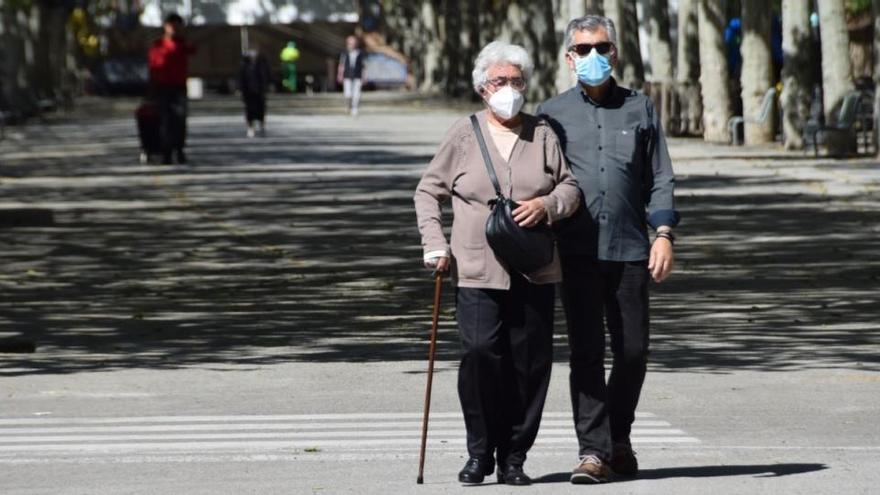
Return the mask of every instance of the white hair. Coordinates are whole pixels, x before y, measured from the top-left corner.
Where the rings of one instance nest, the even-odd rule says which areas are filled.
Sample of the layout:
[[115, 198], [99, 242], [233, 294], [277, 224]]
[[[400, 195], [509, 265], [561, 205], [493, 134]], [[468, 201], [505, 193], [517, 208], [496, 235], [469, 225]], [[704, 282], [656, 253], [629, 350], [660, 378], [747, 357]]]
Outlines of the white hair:
[[500, 41], [493, 41], [485, 46], [479, 53], [475, 60], [472, 74], [473, 88], [479, 92], [479, 88], [486, 84], [488, 77], [488, 72], [491, 67], [499, 65], [512, 65], [517, 66], [521, 70], [523, 78], [527, 83], [532, 74], [534, 67], [533, 63], [527, 51], [521, 46]]
[[573, 40], [575, 32], [587, 31], [594, 32], [601, 28], [605, 28], [609, 41], [615, 45], [617, 44], [616, 28], [613, 21], [609, 18], [603, 16], [593, 15], [587, 15], [571, 20], [567, 27], [565, 35], [565, 50], [569, 49], [573, 44]]

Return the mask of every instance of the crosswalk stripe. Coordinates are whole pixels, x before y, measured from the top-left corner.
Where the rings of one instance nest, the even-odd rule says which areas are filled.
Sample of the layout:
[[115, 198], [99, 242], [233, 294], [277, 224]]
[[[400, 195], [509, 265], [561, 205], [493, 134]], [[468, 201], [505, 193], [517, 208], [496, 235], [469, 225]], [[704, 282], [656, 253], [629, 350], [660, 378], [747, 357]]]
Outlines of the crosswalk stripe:
[[[0, 445], [0, 452], [104, 452], [142, 450], [182, 450], [186, 451], [227, 450], [251, 450], [295, 448], [301, 449], [335, 447], [348, 447], [352, 445], [351, 440], [324, 440], [317, 444], [313, 441], [229, 441], [207, 442], [145, 442], [94, 444]], [[691, 437], [632, 437], [633, 444], [668, 443], [672, 444], [699, 443], [699, 440]], [[378, 446], [393, 445], [406, 445], [416, 447], [420, 442], [418, 438], [406, 439], [384, 439], [362, 440], [356, 443], [361, 446], [372, 445]], [[569, 438], [538, 438], [536, 445], [561, 443], [577, 445], [573, 436]], [[446, 444], [465, 445], [465, 438], [444, 440], [429, 439], [429, 445], [439, 445]]]
[[[198, 431], [242, 431], [265, 430], [277, 431], [290, 430], [325, 430], [400, 428], [418, 429], [422, 426], [421, 422], [412, 422], [378, 421], [374, 422], [344, 422], [298, 423], [265, 423], [201, 424], [140, 425], [136, 426], [125, 425], [115, 426], [89, 425], [85, 426], [15, 427], [0, 427], [0, 440], [6, 435], [41, 434], [98, 433]], [[655, 420], [638, 420], [632, 425], [635, 429], [646, 427], [669, 427], [671, 423]], [[442, 428], [463, 427], [463, 421], [430, 421], [431, 429]], [[569, 427], [573, 430], [573, 422], [569, 420], [545, 420], [541, 422], [541, 427]]]
[[[138, 423], [183, 423], [222, 422], [275, 421], [311, 421], [354, 420], [363, 419], [367, 420], [422, 419], [422, 413], [356, 413], [352, 414], [313, 414], [291, 415], [247, 415], [211, 416], [207, 415], [191, 416], [167, 416], [121, 417], [59, 418], [46, 417], [36, 418], [0, 418], [0, 425], [61, 424], [115, 424]], [[462, 417], [461, 412], [431, 412], [431, 418], [438, 419], [457, 419]], [[573, 413], [567, 412], [544, 412], [542, 418], [571, 418]], [[647, 412], [636, 412], [636, 418], [654, 418], [655, 414]]]
[[[265, 451], [280, 452], [304, 450], [304, 452], [323, 451], [333, 455], [349, 452], [397, 448], [402, 452], [419, 445], [422, 413], [358, 413], [350, 414], [254, 415], [206, 416], [98, 417], [64, 418], [0, 418], [0, 462], [8, 456], [29, 453], [36, 455], [67, 455], [80, 456], [92, 453], [97, 455], [142, 454], [170, 451], [186, 453], [199, 452], [227, 453], [241, 450], [256, 455]], [[633, 426], [632, 439], [634, 444], [672, 445], [701, 443], [698, 439], [649, 413], [640, 413]], [[428, 439], [432, 448], [459, 448], [466, 443], [466, 433], [461, 412], [440, 412], [432, 415]], [[577, 443], [570, 412], [546, 412], [535, 444], [569, 449], [577, 447]]]
[[[147, 435], [130, 434], [126, 435], [76, 435], [32, 436], [12, 436], [0, 437], [0, 444], [24, 443], [63, 442], [87, 442], [161, 440], [205, 440], [248, 439], [306, 439], [347, 438], [353, 441], [366, 438], [409, 437], [417, 438], [420, 433], [418, 430], [409, 431], [405, 430], [384, 430], [380, 431], [343, 431], [284, 433], [280, 432], [266, 433], [224, 433], [220, 434], [210, 433]], [[675, 429], [645, 429], [634, 431], [635, 434], [648, 436], [655, 435], [683, 435], [683, 431]], [[429, 430], [429, 434], [435, 438], [448, 436], [455, 438], [462, 437], [464, 429], [453, 429], [451, 430]], [[573, 436], [573, 430], [567, 429], [554, 429], [550, 430], [542, 430], [539, 435], [549, 436], [556, 435]]]

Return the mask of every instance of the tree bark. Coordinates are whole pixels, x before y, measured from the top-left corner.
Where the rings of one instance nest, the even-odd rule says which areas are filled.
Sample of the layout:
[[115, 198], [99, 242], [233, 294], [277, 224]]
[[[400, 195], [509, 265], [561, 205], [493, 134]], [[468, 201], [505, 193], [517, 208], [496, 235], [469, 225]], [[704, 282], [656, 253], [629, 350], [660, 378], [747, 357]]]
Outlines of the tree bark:
[[873, 72], [875, 87], [874, 112], [874, 143], [876, 155], [880, 158], [880, 0], [873, 0], [873, 7], [874, 29], [874, 59]]
[[647, 0], [644, 9], [647, 20], [649, 36], [649, 71], [651, 75], [651, 81], [666, 84], [672, 83], [673, 77], [673, 63], [671, 49], [670, 25], [667, 0]]
[[700, 68], [699, 34], [698, 27], [698, 0], [678, 0], [678, 34], [676, 80], [679, 108], [679, 121], [677, 133], [683, 135], [699, 135], [703, 134], [702, 117], [702, 101], [700, 95], [701, 91], [699, 81], [701, 73]]
[[635, 0], [605, 0], [604, 5], [605, 15], [614, 21], [617, 33], [618, 64], [616, 68], [616, 75], [625, 86], [640, 89], [644, 82], [644, 68], [640, 50], [638, 23]]
[[766, 7], [766, 0], [742, 0], [742, 22], [743, 30], [742, 53], [743, 64], [741, 75], [745, 145], [761, 144], [773, 142], [775, 133], [774, 118], [775, 112], [771, 109], [767, 119], [762, 124], [756, 121], [762, 110], [762, 106], [765, 95], [772, 85], [772, 65], [770, 45], [771, 16], [773, 12]]
[[568, 23], [573, 19], [585, 15], [586, 10], [584, 0], [554, 0], [554, 10], [556, 38], [559, 42], [559, 46], [556, 64], [557, 64], [555, 87], [557, 92], [563, 92], [573, 87], [576, 82], [576, 77], [566, 63], [566, 54], [568, 49], [564, 42], [565, 33]]
[[555, 94], [557, 70], [556, 66], [557, 62], [559, 42], [557, 42], [554, 24], [553, 7], [552, 2], [537, 2], [530, 0], [511, 0], [506, 9], [506, 21], [501, 27], [501, 31], [498, 38], [523, 46], [531, 56], [535, 69], [529, 85], [527, 98], [533, 102], [541, 101]]
[[660, 111], [661, 124], [664, 129], [669, 129], [673, 113], [673, 63], [671, 49], [670, 25], [667, 0], [646, 0], [643, 4], [643, 11], [648, 28], [648, 36], [649, 56], [647, 64], [647, 70], [650, 74], [650, 93], [656, 108]]
[[[817, 3], [820, 20], [820, 28], [822, 60], [823, 100], [826, 124], [836, 124], [841, 105], [846, 94], [854, 89], [854, 85], [851, 74], [851, 63], [849, 53], [849, 41], [845, 18], [844, 0], [824, 0]], [[847, 153], [853, 150], [855, 142], [853, 132], [835, 132], [827, 134], [826, 143], [829, 153], [837, 155]]]
[[703, 113], [704, 140], [711, 142], [728, 143], [728, 122], [731, 116], [729, 80], [725, 48], [723, 41], [723, 32], [726, 22], [724, 2], [720, 0], [699, 0], [698, 12], [700, 68], [701, 72], [700, 79]]
[[417, 80], [417, 85], [420, 90], [427, 92], [433, 92], [439, 90], [439, 84], [441, 80], [441, 42], [439, 38], [439, 30], [437, 13], [434, 4], [431, 0], [422, 1], [418, 13], [417, 24], [420, 28], [419, 30], [422, 34], [421, 43], [415, 42], [423, 47], [420, 59], [420, 73]]
[[604, 15], [604, 11], [603, 0], [586, 0], [586, 9], [584, 13], [580, 14], [575, 14], [574, 17], [578, 17], [589, 14], [594, 15]]
[[810, 0], [783, 0], [782, 9], [783, 35], [782, 39], [784, 56], [782, 73], [783, 85], [781, 100], [783, 111], [783, 127], [784, 145], [787, 150], [800, 149], [804, 146], [803, 133], [804, 124], [809, 117], [810, 93], [811, 84], [810, 77], [810, 49], [811, 45], [809, 20], [810, 10]]

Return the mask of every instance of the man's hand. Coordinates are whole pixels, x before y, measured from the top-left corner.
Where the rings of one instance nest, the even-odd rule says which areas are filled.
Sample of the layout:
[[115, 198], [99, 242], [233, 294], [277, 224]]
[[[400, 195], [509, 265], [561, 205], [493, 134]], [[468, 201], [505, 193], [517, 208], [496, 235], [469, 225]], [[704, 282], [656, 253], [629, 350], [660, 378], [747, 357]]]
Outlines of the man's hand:
[[525, 228], [535, 226], [547, 216], [547, 212], [543, 201], [540, 197], [528, 201], [520, 202], [518, 207], [512, 212], [515, 220], [520, 226]]
[[433, 269], [439, 272], [445, 273], [449, 268], [450, 261], [449, 257], [445, 257], [432, 258], [425, 261], [426, 268]]
[[654, 281], [658, 283], [662, 282], [668, 277], [671, 272], [673, 267], [674, 259], [672, 244], [670, 240], [662, 237], [657, 237], [651, 248], [648, 268]]

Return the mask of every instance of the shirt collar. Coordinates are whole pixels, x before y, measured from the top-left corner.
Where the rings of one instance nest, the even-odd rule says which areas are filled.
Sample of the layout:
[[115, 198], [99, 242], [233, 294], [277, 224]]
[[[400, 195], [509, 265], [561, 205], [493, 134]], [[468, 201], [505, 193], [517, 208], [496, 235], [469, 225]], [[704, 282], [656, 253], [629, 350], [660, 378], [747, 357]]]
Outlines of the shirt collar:
[[597, 102], [590, 98], [584, 89], [583, 85], [579, 82], [576, 84], [583, 99], [583, 101], [597, 107], [612, 107], [619, 106], [618, 104], [621, 99], [625, 97], [625, 93], [617, 83], [614, 77], [611, 76], [607, 96], [604, 102]]

